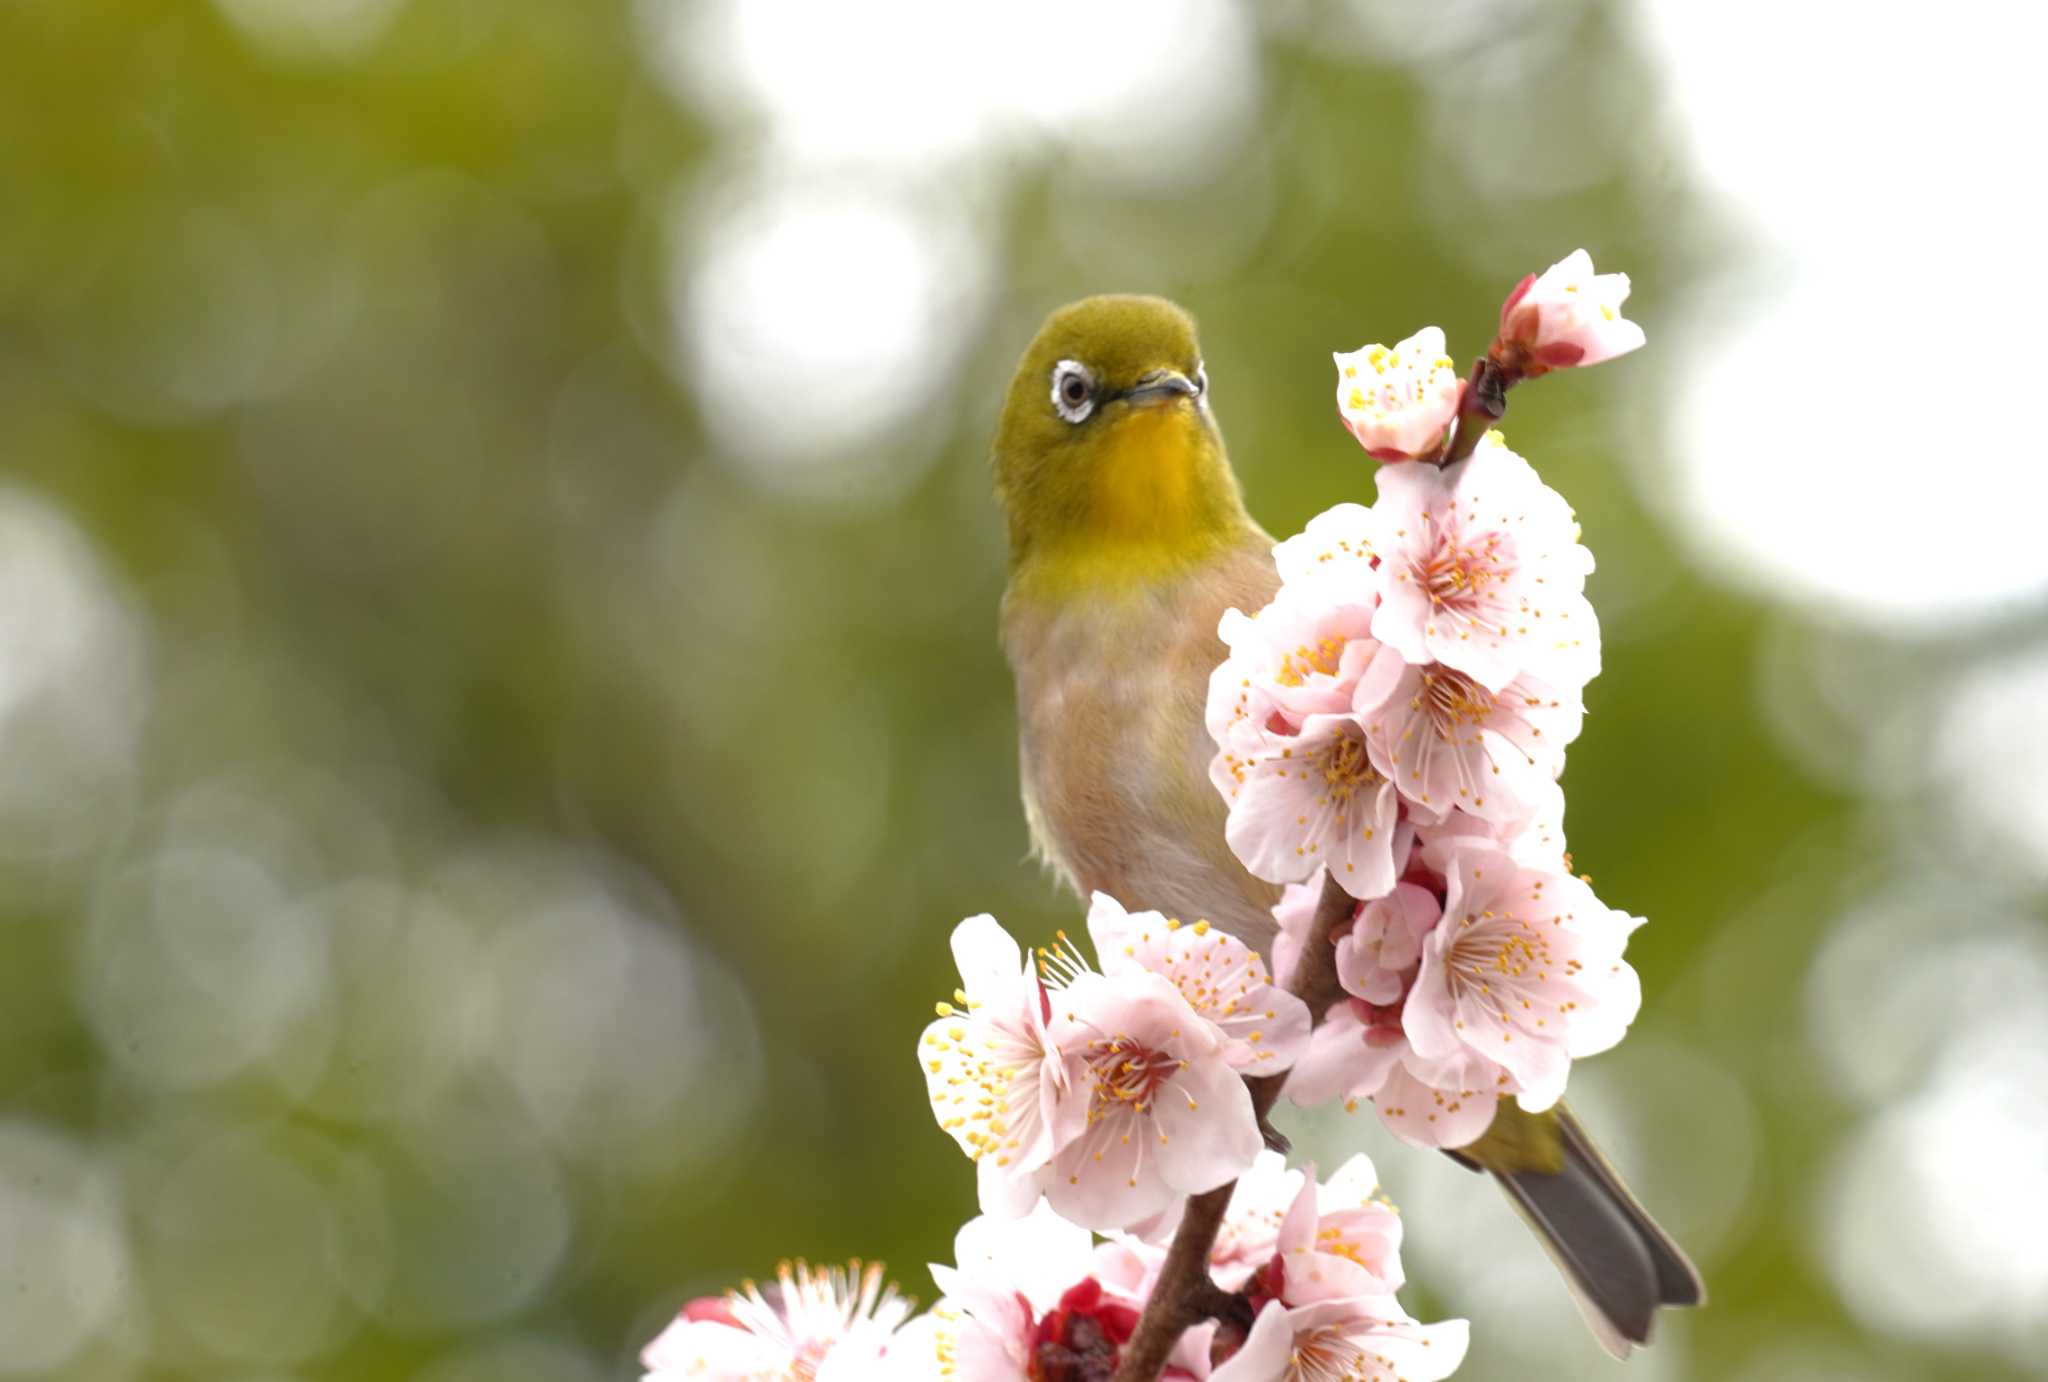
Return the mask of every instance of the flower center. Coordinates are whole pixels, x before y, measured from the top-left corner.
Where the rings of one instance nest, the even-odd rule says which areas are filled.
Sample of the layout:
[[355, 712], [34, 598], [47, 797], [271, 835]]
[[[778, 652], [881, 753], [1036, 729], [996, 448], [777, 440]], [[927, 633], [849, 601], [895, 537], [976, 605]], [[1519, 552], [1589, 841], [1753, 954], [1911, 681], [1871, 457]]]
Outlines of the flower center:
[[1313, 645], [1300, 645], [1293, 653], [1283, 656], [1274, 680], [1287, 687], [1300, 687], [1310, 674], [1336, 675], [1345, 643], [1344, 639], [1326, 636], [1316, 640]]
[[1483, 725], [1495, 708], [1495, 698], [1465, 674], [1439, 664], [1434, 664], [1422, 673], [1422, 689], [1418, 699], [1440, 737], [1450, 738], [1460, 724]]
[[1416, 576], [1434, 607], [1466, 608], [1486, 598], [1513, 573], [1515, 552], [1511, 536], [1495, 529], [1466, 537], [1453, 517], [1439, 530], [1438, 538], [1427, 560], [1417, 566]]
[[[847, 1266], [816, 1270], [801, 1262], [779, 1264], [775, 1282], [764, 1284], [749, 1282], [725, 1299], [730, 1324], [788, 1350], [787, 1376], [797, 1382], [813, 1382], [837, 1348], [874, 1330], [884, 1337], [896, 1329], [910, 1307], [885, 1280], [882, 1264], [863, 1264], [856, 1260]], [[700, 1311], [691, 1318], [716, 1318]]]
[[1452, 984], [1467, 994], [1476, 993], [1502, 1021], [1510, 1017], [1510, 998], [1516, 996], [1524, 983], [1548, 981], [1554, 963], [1550, 947], [1542, 932], [1530, 923], [1508, 915], [1485, 911], [1465, 917], [1447, 956], [1447, 972]]
[[1383, 1375], [1375, 1368], [1368, 1370], [1370, 1360], [1355, 1343], [1336, 1330], [1325, 1328], [1295, 1338], [1288, 1378], [1306, 1382], [1351, 1382]]
[[1094, 1083], [1089, 1118], [1091, 1122], [1118, 1107], [1129, 1107], [1140, 1113], [1148, 1111], [1156, 1091], [1184, 1066], [1182, 1061], [1123, 1035], [1091, 1042], [1087, 1059]]
[[1347, 734], [1340, 734], [1332, 740], [1324, 758], [1322, 772], [1327, 793], [1331, 798], [1346, 800], [1363, 787], [1375, 786], [1384, 781], [1369, 760], [1363, 738]]
[[[1131, 1305], [1107, 1297], [1098, 1281], [1091, 1276], [1066, 1291], [1057, 1305], [1030, 1328], [1028, 1374], [1031, 1382], [1100, 1382], [1113, 1376], [1120, 1358], [1120, 1349], [1135, 1331], [1139, 1313]], [[1019, 1297], [1028, 1322], [1031, 1314], [1029, 1304]]]
[[[1532, 972], [1546, 969], [1550, 961], [1548, 946], [1536, 931], [1518, 923], [1519, 929], [1512, 930], [1498, 926], [1465, 928], [1451, 948], [1451, 964], [1461, 972], [1476, 978], [1491, 976], [1509, 979], [1527, 978]], [[1485, 920], [1512, 921], [1491, 913], [1481, 913]]]
[[1378, 1272], [1377, 1264], [1368, 1260], [1360, 1245], [1347, 1238], [1340, 1227], [1319, 1227], [1316, 1236], [1316, 1251], [1341, 1258], [1369, 1271]]

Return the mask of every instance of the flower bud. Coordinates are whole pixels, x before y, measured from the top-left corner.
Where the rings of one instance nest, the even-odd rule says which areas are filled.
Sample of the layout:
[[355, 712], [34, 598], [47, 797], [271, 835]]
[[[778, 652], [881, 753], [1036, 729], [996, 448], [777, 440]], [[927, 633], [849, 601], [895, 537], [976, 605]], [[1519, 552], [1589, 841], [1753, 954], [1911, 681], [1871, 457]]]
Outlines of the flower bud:
[[1442, 329], [1429, 326], [1391, 348], [1374, 343], [1349, 353], [1332, 355], [1338, 371], [1336, 398], [1344, 425], [1375, 460], [1400, 461], [1429, 455], [1437, 449], [1461, 402], [1462, 384], [1447, 353]]
[[1646, 342], [1641, 327], [1621, 316], [1621, 306], [1631, 290], [1626, 274], [1595, 274], [1590, 256], [1581, 248], [1539, 275], [1525, 277], [1503, 304], [1500, 333], [1489, 356], [1512, 376], [1533, 377], [1553, 369], [1597, 364], [1636, 349]]

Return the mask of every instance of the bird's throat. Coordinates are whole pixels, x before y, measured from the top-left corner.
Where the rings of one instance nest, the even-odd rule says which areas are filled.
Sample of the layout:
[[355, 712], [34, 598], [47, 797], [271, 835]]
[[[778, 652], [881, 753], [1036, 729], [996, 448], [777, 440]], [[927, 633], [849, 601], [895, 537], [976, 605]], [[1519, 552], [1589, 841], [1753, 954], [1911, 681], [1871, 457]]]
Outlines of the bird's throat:
[[1077, 498], [1080, 509], [1057, 543], [1039, 550], [1018, 574], [1021, 583], [1047, 596], [1143, 587], [1205, 557], [1231, 538], [1246, 521], [1237, 487], [1212, 426], [1192, 405], [1174, 404], [1139, 408], [1117, 420]]
[[1200, 422], [1184, 406], [1146, 407], [1120, 419], [1107, 440], [1102, 461], [1092, 478], [1090, 516], [1099, 536], [1116, 541], [1171, 540], [1198, 520], [1195, 493], [1202, 441]]

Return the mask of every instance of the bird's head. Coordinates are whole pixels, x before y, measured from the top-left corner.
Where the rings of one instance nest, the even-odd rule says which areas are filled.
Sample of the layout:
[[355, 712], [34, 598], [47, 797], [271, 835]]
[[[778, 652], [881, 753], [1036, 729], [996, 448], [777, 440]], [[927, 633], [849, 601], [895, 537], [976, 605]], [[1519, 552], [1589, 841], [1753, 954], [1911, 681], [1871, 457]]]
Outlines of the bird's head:
[[1248, 523], [1209, 405], [1207, 377], [1191, 316], [1161, 298], [1122, 295], [1087, 298], [1053, 312], [1023, 355], [1003, 408], [994, 447], [995, 487], [1007, 513], [1013, 569], [1030, 563], [1051, 582], [1139, 579], [1201, 555]]

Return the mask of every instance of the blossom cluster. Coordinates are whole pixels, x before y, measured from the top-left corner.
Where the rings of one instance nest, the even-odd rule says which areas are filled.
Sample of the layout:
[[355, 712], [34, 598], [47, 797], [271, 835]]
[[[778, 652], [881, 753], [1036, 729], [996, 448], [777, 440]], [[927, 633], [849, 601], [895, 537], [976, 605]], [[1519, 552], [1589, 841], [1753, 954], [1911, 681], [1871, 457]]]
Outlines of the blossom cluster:
[[[1572, 1060], [1617, 1043], [1641, 1002], [1623, 947], [1637, 919], [1602, 905], [1565, 854], [1561, 776], [1600, 657], [1598, 625], [1583, 588], [1593, 564], [1569, 508], [1496, 433], [1466, 434], [1473, 385], [1457, 378], [1434, 326], [1399, 343], [1336, 356], [1340, 420], [1382, 467], [1374, 505], [1338, 504], [1274, 550], [1281, 588], [1263, 609], [1227, 613], [1205, 713], [1229, 846], [1249, 873], [1283, 887], [1270, 960], [1235, 935], [1093, 895], [1086, 923], [1092, 958], [1067, 938], [1029, 953], [989, 915], [963, 920], [951, 936], [960, 985], [920, 1036], [917, 1053], [935, 1120], [975, 1165], [980, 1213], [957, 1233], [953, 1263], [931, 1265], [939, 1301], [919, 1315], [874, 1266], [781, 1266], [773, 1282], [689, 1302], [642, 1354], [649, 1382], [1051, 1382], [1112, 1377], [1138, 1331], [1184, 1320], [1188, 1302], [1160, 1288], [1185, 1214], [1183, 1272], [1216, 1220], [1186, 1213], [1190, 1197], [1231, 1186], [1194, 1323], [1175, 1337], [1162, 1377], [1179, 1382], [1433, 1382], [1456, 1371], [1467, 1350], [1467, 1322], [1421, 1323], [1400, 1305], [1402, 1224], [1362, 1155], [1324, 1181], [1273, 1151], [1248, 1079], [1272, 1076], [1298, 1104], [1369, 1098], [1403, 1141], [1451, 1149], [1481, 1137], [1507, 1096], [1538, 1112], [1561, 1097]], [[1554, 368], [1595, 363], [1641, 345], [1642, 333], [1617, 312], [1628, 285], [1578, 253], [1516, 287], [1476, 381], [1496, 389]], [[1342, 999], [1314, 1013], [1290, 988], [1307, 944], [1332, 944]], [[1333, 883], [1351, 903], [1326, 940], [1310, 941], [1321, 897]]]
[[1086, 921], [1095, 960], [1062, 935], [1057, 946], [1027, 954], [991, 916], [967, 918], [952, 935], [961, 986], [924, 1032], [918, 1048], [935, 1118], [977, 1165], [982, 1213], [958, 1232], [953, 1264], [930, 1267], [941, 1299], [918, 1317], [872, 1266], [822, 1271], [785, 1264], [775, 1283], [690, 1302], [642, 1355], [651, 1382], [804, 1378], [822, 1382], [1041, 1382], [1111, 1376], [1159, 1281], [1187, 1197], [1236, 1182], [1210, 1253], [1210, 1280], [1242, 1301], [1238, 1318], [1208, 1320], [1182, 1332], [1163, 1375], [1175, 1382], [1269, 1382], [1326, 1376], [1428, 1382], [1454, 1372], [1467, 1348], [1466, 1322], [1421, 1323], [1399, 1303], [1401, 1223], [1365, 1157], [1355, 1157], [1324, 1183], [1267, 1149], [1244, 1077], [1284, 1074], [1310, 1044], [1309, 1012], [1299, 999], [1275, 987], [1258, 952], [1202, 921], [1187, 925], [1095, 895]]
[[[808, 1378], [821, 1382], [1017, 1382], [1108, 1377], [1134, 1331], [1166, 1261], [1166, 1250], [1141, 1236], [1116, 1231], [1099, 1239], [1041, 1202], [1020, 1218], [980, 1215], [958, 1231], [952, 1264], [930, 1265], [941, 1299], [916, 1319], [873, 1267], [827, 1272], [784, 1266], [775, 1285], [691, 1302], [642, 1355], [651, 1380]], [[1450, 1376], [1463, 1360], [1469, 1337], [1465, 1320], [1423, 1324], [1399, 1305], [1401, 1220], [1381, 1195], [1370, 1160], [1357, 1155], [1321, 1184], [1311, 1168], [1289, 1171], [1279, 1153], [1259, 1152], [1237, 1183], [1209, 1259], [1211, 1279], [1244, 1300], [1241, 1318], [1207, 1321], [1182, 1333], [1162, 1374], [1175, 1382], [1284, 1382], [1324, 1377], [1429, 1382]]]
[[1089, 1229], [1151, 1231], [1184, 1199], [1228, 1183], [1252, 1164], [1264, 1141], [1243, 1077], [1286, 1072], [1307, 1046], [1311, 1023], [1304, 1003], [1274, 985], [1259, 952], [1203, 921], [1185, 925], [1155, 912], [1128, 913], [1114, 898], [1096, 893], [1086, 922], [1100, 968], [1062, 935], [1059, 948], [1027, 956], [991, 916], [972, 917], [955, 928], [952, 946], [963, 984], [924, 1032], [919, 1049], [934, 1114], [976, 1165], [983, 1213], [1017, 1218], [1043, 1198], [1065, 1219]]
[[[1374, 505], [1338, 504], [1274, 549], [1282, 588], [1262, 610], [1228, 612], [1218, 630], [1230, 653], [1211, 678], [1206, 718], [1217, 747], [1210, 776], [1228, 804], [1227, 840], [1250, 873], [1286, 887], [1274, 963], [1286, 980], [1328, 877], [1356, 901], [1336, 937], [1336, 966], [1346, 997], [1322, 1018], [1287, 1087], [1296, 1103], [1371, 1098], [1389, 1129], [1416, 1145], [1457, 1148], [1483, 1135], [1507, 1095], [1534, 1113], [1562, 1095], [1572, 1059], [1612, 1047], [1636, 1014], [1641, 992], [1622, 951], [1637, 919], [1603, 905], [1565, 855], [1560, 777], [1583, 716], [1582, 690], [1600, 669], [1599, 625], [1583, 589], [1593, 563], [1568, 504], [1492, 431], [1466, 457], [1441, 466], [1430, 461], [1460, 399], [1443, 385], [1442, 333], [1432, 326], [1391, 350], [1375, 346], [1337, 359], [1339, 404], [1347, 426], [1383, 464]], [[1641, 331], [1611, 310], [1627, 292], [1625, 276], [1594, 276], [1583, 250], [1515, 289], [1489, 357], [1523, 372], [1608, 358], [1640, 343]], [[1355, 392], [1358, 377], [1390, 382], [1370, 397]]]
[[[1501, 373], [1503, 386], [1559, 368], [1598, 364], [1635, 350], [1646, 342], [1642, 327], [1620, 315], [1631, 286], [1626, 274], [1596, 274], [1590, 256], [1581, 248], [1542, 273], [1526, 275], [1502, 304], [1499, 332], [1487, 351], [1487, 361]], [[1338, 372], [1336, 396], [1340, 421], [1375, 460], [1394, 462], [1439, 456], [1469, 387], [1456, 375], [1442, 329], [1430, 325], [1392, 347], [1376, 344], [1333, 356]]]

